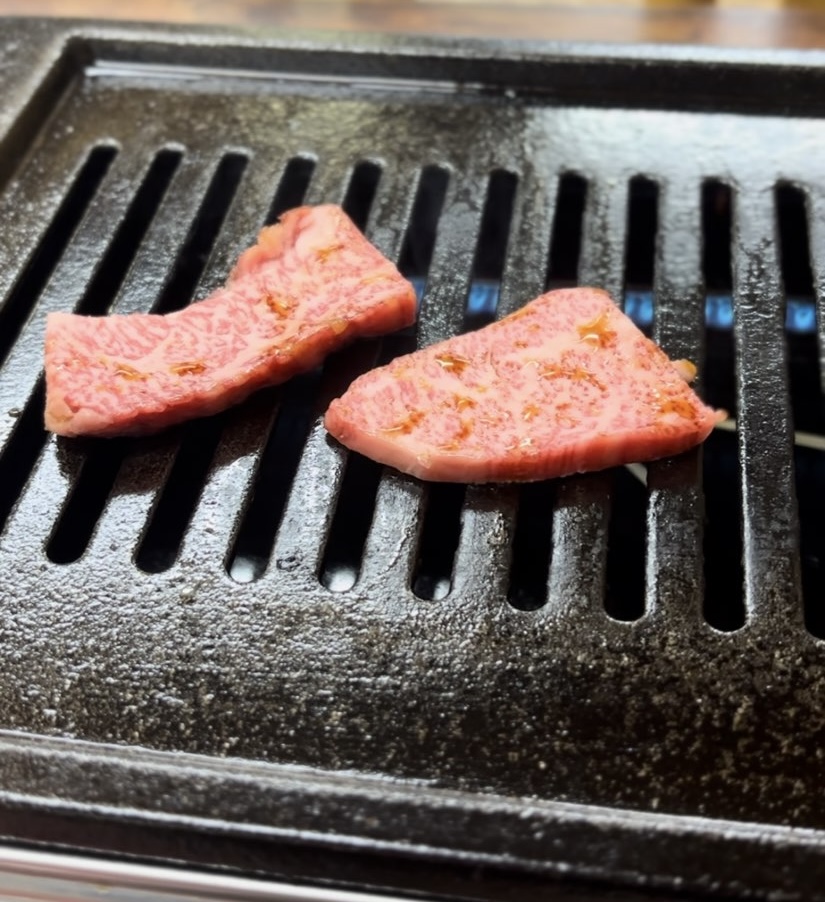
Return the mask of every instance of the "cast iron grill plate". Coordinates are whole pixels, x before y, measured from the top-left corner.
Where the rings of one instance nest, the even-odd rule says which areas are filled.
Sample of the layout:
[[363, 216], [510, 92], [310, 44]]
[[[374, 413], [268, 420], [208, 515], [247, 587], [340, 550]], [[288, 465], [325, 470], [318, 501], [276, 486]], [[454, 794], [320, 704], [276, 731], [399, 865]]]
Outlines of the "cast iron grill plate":
[[[542, 887], [564, 897], [602, 890], [822, 898], [825, 881], [823, 576], [822, 286], [825, 275], [825, 56], [276, 35], [6, 20], [0, 41], [0, 363], [0, 834], [7, 838], [314, 880], [491, 899]], [[329, 400], [374, 362], [501, 316], [554, 284], [603, 285], [670, 353], [699, 363], [699, 392], [732, 416], [702, 450], [671, 460], [521, 488], [428, 486], [348, 455], [326, 436], [319, 419]], [[218, 285], [263, 224], [300, 202], [338, 201], [422, 291], [419, 328], [338, 353], [319, 370], [221, 415], [140, 441], [60, 441], [42, 432], [42, 339], [46, 312], [172, 311]]]

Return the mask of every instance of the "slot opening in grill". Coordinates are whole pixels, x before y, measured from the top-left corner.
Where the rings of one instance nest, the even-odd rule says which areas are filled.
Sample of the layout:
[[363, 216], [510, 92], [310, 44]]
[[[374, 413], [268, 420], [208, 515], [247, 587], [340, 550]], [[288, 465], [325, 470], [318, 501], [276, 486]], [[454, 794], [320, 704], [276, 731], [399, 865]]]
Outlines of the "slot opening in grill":
[[21, 330], [107, 174], [118, 152], [116, 148], [106, 145], [100, 145], [91, 150], [58, 208], [19, 279], [5, 300], [0, 311], [0, 368], [18, 339]]
[[[470, 275], [468, 292], [461, 325], [461, 332], [477, 329], [494, 321], [505, 262], [518, 179], [514, 174], [503, 170], [495, 170], [490, 174]], [[426, 600], [438, 600], [448, 595], [452, 584], [453, 567], [461, 530], [461, 516], [466, 488], [462, 485], [436, 485], [428, 486], [426, 506], [420, 534], [417, 558], [412, 580], [414, 594]]]
[[[365, 544], [371, 523], [383, 466], [361, 455], [349, 453], [323, 553], [319, 575], [321, 583], [332, 591], [346, 591], [355, 584], [360, 574]], [[437, 167], [427, 167], [422, 171], [413, 202], [410, 220], [399, 257], [398, 270], [415, 284], [420, 297], [430, 270], [438, 224], [444, 204], [448, 182], [447, 171]], [[373, 359], [376, 365], [384, 365], [396, 357], [414, 351], [415, 341], [412, 329], [374, 341], [375, 353]]]
[[546, 290], [563, 287], [577, 285], [582, 248], [584, 216], [588, 189], [588, 182], [578, 173], [563, 173], [559, 179], [557, 191], [553, 227], [548, 257], [546, 280]]
[[548, 577], [552, 551], [552, 529], [553, 511], [558, 482], [549, 480], [523, 486], [519, 492], [518, 509], [512, 544], [512, 560], [509, 577], [507, 600], [516, 609], [526, 611], [536, 610], [546, 604]]
[[[22, 329], [103, 183], [118, 152], [114, 146], [98, 145], [89, 152], [32, 255], [28, 264], [5, 300], [0, 311], [0, 368], [4, 364]], [[22, 408], [12, 408], [9, 412], [15, 419], [15, 424], [0, 456], [0, 533], [4, 529], [9, 516], [47, 440], [47, 434], [43, 428], [42, 413], [45, 400], [45, 381], [41, 375], [37, 380], [31, 393]]]
[[480, 232], [472, 268], [470, 284], [464, 315], [462, 330], [469, 331], [483, 327], [495, 319], [498, 306], [501, 279], [503, 274], [513, 211], [518, 182], [517, 175], [503, 170], [497, 170], [491, 173], [483, 211]]
[[[730, 632], [743, 627], [746, 618], [743, 587], [741, 500], [737, 437], [733, 432], [715, 429], [703, 445], [703, 483], [705, 506], [703, 549], [705, 590], [702, 611], [707, 622], [719, 631]], [[718, 180], [707, 180], [702, 187], [701, 202], [702, 240], [702, 272], [706, 294], [706, 354], [700, 384], [706, 403], [736, 415], [736, 393], [734, 359], [732, 284], [732, 236], [733, 194], [730, 186]]]
[[273, 224], [286, 211], [302, 204], [312, 179], [316, 166], [316, 161], [312, 158], [304, 156], [297, 156], [289, 159], [283, 171], [271, 204], [264, 221], [264, 225]]
[[362, 161], [355, 166], [342, 204], [343, 208], [356, 226], [363, 232], [366, 228], [368, 219], [376, 194], [382, 174], [381, 166], [371, 161]]
[[[147, 572], [161, 572], [173, 564], [201, 491], [226, 418], [219, 416], [194, 422], [187, 428], [166, 482], [152, 511], [135, 556], [136, 566]], [[153, 308], [153, 312], [166, 313], [183, 308], [191, 302], [206, 268], [216, 240], [248, 166], [248, 158], [242, 154], [226, 153], [218, 164], [187, 236], [176, 259], [172, 272]]]
[[[164, 199], [182, 159], [181, 152], [164, 148], [156, 154], [122, 221], [106, 251], [83, 297], [76, 306], [76, 313], [101, 316], [111, 309], [144, 238]], [[100, 515], [106, 504], [128, 445], [124, 442], [103, 441], [89, 444], [71, 490], [61, 510], [46, 546], [47, 557], [55, 563], [69, 563], [79, 558], [85, 551]]]
[[[284, 512], [289, 492], [311, 424], [312, 402], [320, 381], [320, 370], [298, 376], [282, 389], [271, 389], [267, 392], [277, 407], [275, 419], [262, 448], [247, 502], [226, 561], [226, 570], [234, 581], [242, 583], [251, 582], [261, 577], [269, 562], [276, 533]], [[292, 157], [284, 169], [264, 223], [272, 224], [286, 211], [302, 204], [309, 188], [316, 165], [315, 160], [305, 157]]]
[[629, 183], [626, 256], [624, 276], [623, 309], [646, 335], [652, 335], [654, 315], [654, 304], [653, 291], [657, 233], [658, 227], [659, 186], [654, 180], [641, 176], [635, 176]]
[[[606, 563], [605, 611], [615, 620], [630, 622], [637, 620], [644, 614], [645, 561], [647, 540], [646, 513], [648, 496], [646, 469], [643, 465], [634, 464], [614, 470]], [[624, 309], [645, 333], [650, 334], [653, 318], [653, 291], [658, 221], [659, 188], [656, 182], [646, 177], [637, 176], [629, 180], [624, 275]]]
[[230, 152], [223, 155], [215, 171], [187, 236], [175, 262], [171, 275], [151, 311], [157, 313], [166, 313], [181, 309], [190, 303], [206, 267], [216, 239], [239, 187], [249, 161], [247, 155]]
[[802, 188], [781, 182], [775, 189], [776, 218], [781, 271], [786, 307], [786, 340], [794, 430], [794, 467], [800, 526], [801, 575], [805, 624], [809, 632], [819, 638], [825, 638], [825, 606], [821, 603], [825, 593], [825, 529], [821, 512], [821, 499], [825, 490], [825, 407], [822, 396], [815, 295], [811, 256], [807, 198]]

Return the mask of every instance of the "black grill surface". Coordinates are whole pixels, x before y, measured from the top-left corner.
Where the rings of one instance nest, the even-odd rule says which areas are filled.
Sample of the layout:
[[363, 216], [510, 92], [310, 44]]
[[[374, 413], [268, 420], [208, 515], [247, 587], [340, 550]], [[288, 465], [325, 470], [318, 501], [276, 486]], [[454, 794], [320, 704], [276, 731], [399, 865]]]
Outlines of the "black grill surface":
[[[0, 37], [0, 797], [0, 834], [10, 842], [43, 843], [314, 881], [475, 898], [517, 898], [541, 890], [566, 898], [726, 895], [825, 898], [825, 572], [825, 420], [821, 391], [825, 250], [825, 57], [649, 48], [603, 48], [174, 30], [5, 20]], [[430, 486], [347, 454], [325, 435], [320, 419], [328, 401], [373, 364], [514, 310], [549, 286], [579, 283], [605, 286], [669, 353], [699, 363], [699, 392], [732, 415], [701, 449], [676, 459], [523, 487]], [[59, 441], [43, 432], [42, 344], [46, 312], [174, 311], [218, 285], [263, 224], [302, 202], [341, 202], [370, 238], [414, 280], [422, 295], [418, 329], [348, 348], [311, 373], [228, 412], [145, 440]]]

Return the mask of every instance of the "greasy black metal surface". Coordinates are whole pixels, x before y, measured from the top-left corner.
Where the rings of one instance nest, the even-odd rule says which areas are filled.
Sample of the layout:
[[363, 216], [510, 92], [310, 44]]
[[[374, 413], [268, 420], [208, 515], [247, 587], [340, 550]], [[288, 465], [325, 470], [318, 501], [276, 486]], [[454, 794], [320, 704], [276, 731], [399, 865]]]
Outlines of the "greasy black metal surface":
[[[543, 887], [565, 897], [623, 891], [823, 897], [825, 854], [821, 581], [820, 334], [786, 332], [784, 285], [812, 309], [823, 301], [823, 59], [820, 55], [727, 55], [644, 48], [617, 50], [307, 36], [284, 37], [6, 21], [0, 42], [0, 303], [0, 835], [315, 879], [492, 899]], [[328, 400], [374, 361], [481, 323], [491, 312], [464, 309], [471, 285], [502, 283], [498, 316], [556, 283], [575, 281], [654, 294], [653, 334], [672, 355], [698, 361], [701, 392], [736, 415], [737, 431], [721, 431], [699, 452], [637, 471], [618, 470], [529, 487], [432, 487], [346, 456], [319, 424]], [[425, 286], [418, 334], [358, 345], [311, 374], [221, 416], [142, 441], [104, 443], [54, 440], [42, 432], [42, 336], [47, 311], [173, 310], [218, 284], [263, 223], [300, 201], [342, 201], [376, 244]], [[733, 291], [734, 328], [705, 325], [706, 292]], [[810, 245], [809, 261], [793, 262], [791, 247]]]

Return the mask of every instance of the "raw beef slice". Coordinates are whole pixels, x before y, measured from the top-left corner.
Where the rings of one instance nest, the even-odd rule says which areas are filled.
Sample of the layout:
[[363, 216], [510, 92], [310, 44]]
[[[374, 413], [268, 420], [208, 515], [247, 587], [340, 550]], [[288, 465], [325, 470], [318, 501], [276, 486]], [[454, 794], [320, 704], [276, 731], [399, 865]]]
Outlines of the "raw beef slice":
[[414, 322], [416, 307], [415, 291], [389, 260], [367, 241], [339, 206], [300, 207], [284, 214], [279, 223], [261, 231], [257, 245], [243, 252], [225, 287], [199, 302], [167, 315], [135, 314], [90, 317], [60, 312], [48, 315], [45, 344], [46, 396], [45, 427], [58, 434], [108, 436], [151, 432], [188, 418], [215, 413], [239, 401], [263, 386], [277, 384], [318, 364], [327, 354], [357, 337], [391, 332]]
[[723, 415], [704, 405], [685, 381], [696, 372], [687, 361], [673, 362], [599, 289], [577, 288], [549, 292], [497, 323], [397, 359], [358, 378], [342, 397], [332, 402], [324, 419], [328, 431], [346, 446], [384, 464], [427, 480], [473, 482], [538, 480], [676, 454], [703, 441]]

